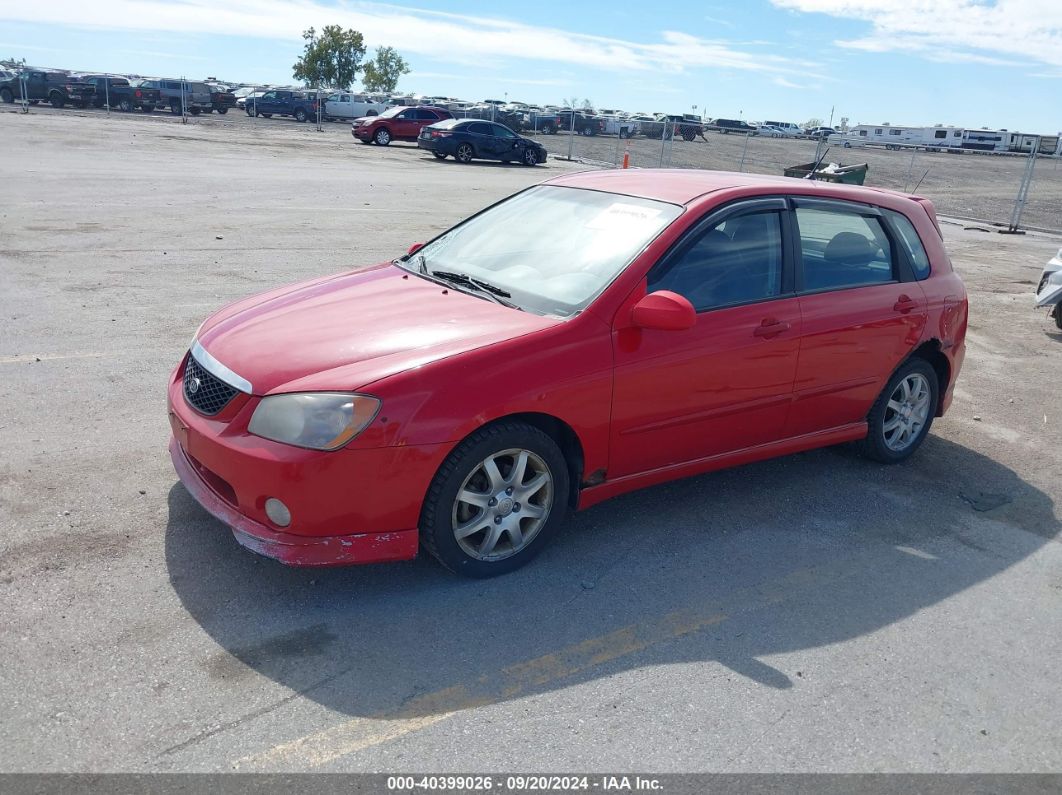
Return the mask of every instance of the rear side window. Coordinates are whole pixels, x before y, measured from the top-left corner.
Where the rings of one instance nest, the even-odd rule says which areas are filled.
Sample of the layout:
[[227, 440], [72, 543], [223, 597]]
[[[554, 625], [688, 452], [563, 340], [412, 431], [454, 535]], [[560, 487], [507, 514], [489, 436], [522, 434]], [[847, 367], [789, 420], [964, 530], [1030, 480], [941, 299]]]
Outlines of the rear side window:
[[484, 135], [491, 135], [491, 130], [490, 125], [483, 123], [473, 123], [468, 126], [467, 131], [470, 133]]
[[930, 261], [918, 234], [913, 225], [907, 217], [900, 213], [886, 210], [886, 214], [896, 231], [899, 243], [907, 254], [916, 278], [920, 280], [927, 278], [931, 271]]
[[803, 270], [803, 290], [818, 291], [887, 283], [895, 280], [891, 244], [878, 217], [861, 215], [857, 212], [798, 206], [795, 213], [798, 226]]

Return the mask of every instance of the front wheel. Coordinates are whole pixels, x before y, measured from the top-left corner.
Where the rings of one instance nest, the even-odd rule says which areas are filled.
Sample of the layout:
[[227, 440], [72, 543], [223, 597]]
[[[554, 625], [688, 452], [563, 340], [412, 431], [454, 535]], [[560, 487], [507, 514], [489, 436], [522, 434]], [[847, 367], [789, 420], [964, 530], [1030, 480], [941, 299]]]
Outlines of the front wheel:
[[474, 156], [474, 151], [472, 146], [467, 143], [463, 143], [457, 147], [455, 154], [455, 160], [460, 163], [467, 164], [471, 162]]
[[924, 440], [930, 429], [938, 402], [939, 383], [935, 369], [923, 358], [911, 358], [894, 373], [867, 416], [868, 432], [862, 443], [862, 452], [871, 459], [884, 463], [899, 463], [911, 456]]
[[218, 108], [217, 111], [219, 115], [224, 115], [228, 112], [228, 108], [226, 107], [221, 107], [223, 108]]
[[12, 104], [14, 101], [14, 96], [10, 89], [5, 87], [0, 90], [0, 101], [6, 104]]
[[1060, 303], [1055, 305], [1052, 315], [1056, 326], [1058, 329], [1062, 330], [1062, 303]]
[[528, 146], [524, 151], [522, 159], [524, 164], [527, 166], [533, 166], [537, 165], [538, 161], [537, 153]]
[[489, 577], [513, 571], [530, 561], [545, 545], [564, 518], [569, 489], [568, 466], [556, 442], [542, 430], [519, 422], [509, 422], [483, 428], [470, 436], [450, 454], [431, 483], [421, 512], [421, 539], [425, 548], [450, 570], [471, 577]]
[[304, 109], [298, 108], [295, 112], [294, 116], [296, 121], [300, 123], [305, 123], [308, 117]]
[[391, 142], [391, 133], [385, 128], [380, 128], [374, 135], [373, 139], [377, 145], [386, 146]]

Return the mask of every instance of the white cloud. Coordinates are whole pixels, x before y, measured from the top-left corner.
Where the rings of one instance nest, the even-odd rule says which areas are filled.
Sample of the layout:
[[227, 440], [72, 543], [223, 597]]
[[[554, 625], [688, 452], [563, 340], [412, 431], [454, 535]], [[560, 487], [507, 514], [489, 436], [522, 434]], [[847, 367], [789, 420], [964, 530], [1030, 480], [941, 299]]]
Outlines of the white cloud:
[[951, 0], [944, 2], [933, 0], [770, 0], [777, 7], [808, 13], [818, 13], [870, 23], [871, 29], [867, 36], [836, 42], [839, 46], [873, 52], [906, 51], [935, 61], [966, 62], [1012, 66], [1033, 61], [1062, 67], [1062, 2], [1058, 0]]
[[348, 2], [333, 6], [317, 0], [96, 0], [91, 3], [55, 0], [39, 5], [18, 0], [0, 0], [0, 19], [63, 26], [195, 34], [206, 33], [297, 41], [305, 28], [336, 24], [363, 32], [368, 46], [390, 45], [407, 54], [414, 53], [453, 63], [484, 66], [520, 58], [624, 72], [663, 71], [677, 73], [702, 66], [771, 74], [805, 71], [813, 64], [791, 58], [743, 51], [738, 44], [719, 39], [701, 39], [682, 32], [663, 31], [656, 40], [636, 41], [578, 33], [495, 18], [462, 15], [376, 3]]

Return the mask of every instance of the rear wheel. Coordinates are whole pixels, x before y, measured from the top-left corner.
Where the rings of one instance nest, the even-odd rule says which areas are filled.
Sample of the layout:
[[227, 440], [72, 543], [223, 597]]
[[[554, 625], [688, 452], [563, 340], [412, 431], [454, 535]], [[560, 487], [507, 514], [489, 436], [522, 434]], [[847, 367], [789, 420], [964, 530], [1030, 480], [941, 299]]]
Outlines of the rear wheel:
[[220, 115], [224, 115], [228, 112], [228, 108], [226, 107], [221, 107], [223, 108], [218, 108], [217, 111]]
[[391, 141], [391, 134], [386, 128], [382, 128], [377, 130], [373, 137], [374, 142], [378, 145], [383, 146], [387, 146]]
[[939, 383], [935, 370], [925, 359], [915, 357], [905, 362], [890, 379], [867, 416], [868, 434], [861, 444], [863, 454], [881, 463], [898, 463], [910, 457], [924, 440], [930, 429], [938, 402]]
[[191, 115], [196, 116], [200, 115], [201, 109], [197, 107], [191, 107], [189, 110], [191, 114]]
[[569, 482], [567, 463], [555, 441], [540, 429], [515, 421], [482, 428], [460, 444], [443, 463], [428, 489], [421, 515], [421, 540], [426, 549], [450, 570], [470, 577], [488, 577], [510, 572], [530, 561], [543, 548], [563, 520], [568, 498]]
[[295, 120], [301, 123], [305, 123], [308, 117], [304, 109], [300, 108], [297, 108], [294, 114]]
[[467, 143], [462, 143], [457, 148], [454, 156], [458, 163], [467, 164], [471, 162], [474, 156], [474, 151], [472, 146]]
[[154, 111], [154, 106], [150, 104], [145, 104], [140, 106], [140, 110], [144, 113], [150, 113]]
[[128, 99], [122, 99], [119, 103], [120, 110], [127, 113], [132, 112], [133, 108], [132, 102]]
[[684, 141], [691, 142], [695, 139], [695, 133], [690, 130], [684, 130], [682, 133], [682, 137]]
[[1062, 303], [1055, 305], [1052, 315], [1055, 323], [1056, 327], [1062, 330]]
[[170, 104], [170, 110], [172, 114], [177, 115], [181, 115], [181, 103], [175, 99], [171, 99]]
[[555, 134], [556, 130], [552, 124], [544, 124], [541, 130], [544, 134], [551, 135]]

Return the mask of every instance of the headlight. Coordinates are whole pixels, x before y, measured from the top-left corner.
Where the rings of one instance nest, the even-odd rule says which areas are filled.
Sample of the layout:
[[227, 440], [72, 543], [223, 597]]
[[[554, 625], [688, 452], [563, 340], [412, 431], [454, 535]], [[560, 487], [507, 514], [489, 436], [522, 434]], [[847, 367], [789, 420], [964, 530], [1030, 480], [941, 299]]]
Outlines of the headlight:
[[248, 428], [250, 433], [275, 441], [306, 448], [321, 450], [335, 450], [348, 443], [370, 424], [380, 409], [381, 401], [374, 397], [345, 393], [293, 393], [265, 397], [256, 408]]

